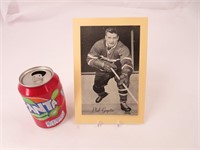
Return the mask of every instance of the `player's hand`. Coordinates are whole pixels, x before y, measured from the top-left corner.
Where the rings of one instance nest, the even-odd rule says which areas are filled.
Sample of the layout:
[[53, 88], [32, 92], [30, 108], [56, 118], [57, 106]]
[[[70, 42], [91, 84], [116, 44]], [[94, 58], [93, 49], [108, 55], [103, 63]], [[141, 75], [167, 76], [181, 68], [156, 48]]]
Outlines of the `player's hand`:
[[118, 83], [118, 85], [122, 85], [124, 83], [127, 87], [129, 84], [129, 76], [126, 74], [122, 74], [121, 76], [120, 74], [120, 79]]
[[115, 70], [117, 69], [117, 66], [113, 63], [109, 63], [111, 62], [104, 61], [104, 65], [103, 66], [104, 70], [108, 72], [112, 72], [111, 69], [111, 68]]

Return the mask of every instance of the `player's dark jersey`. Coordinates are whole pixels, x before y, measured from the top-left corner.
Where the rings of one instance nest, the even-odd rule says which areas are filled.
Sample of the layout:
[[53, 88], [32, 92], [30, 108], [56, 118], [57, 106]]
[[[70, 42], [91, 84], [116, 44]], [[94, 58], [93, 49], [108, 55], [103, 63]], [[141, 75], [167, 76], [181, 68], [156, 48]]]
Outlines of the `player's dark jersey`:
[[97, 41], [92, 47], [89, 53], [88, 54], [87, 58], [87, 62], [89, 66], [95, 67], [93, 63], [95, 61], [93, 60], [99, 59], [113, 63], [117, 64], [118, 61], [120, 65], [117, 65], [118, 69], [120, 69], [123, 71], [125, 68], [126, 70], [128, 69], [131, 73], [133, 69], [132, 59], [130, 55], [130, 52], [127, 46], [126, 46], [120, 41], [118, 41], [118, 42], [113, 48], [109, 49], [108, 48], [106, 45], [106, 43], [105, 39], [100, 39], [102, 40]]

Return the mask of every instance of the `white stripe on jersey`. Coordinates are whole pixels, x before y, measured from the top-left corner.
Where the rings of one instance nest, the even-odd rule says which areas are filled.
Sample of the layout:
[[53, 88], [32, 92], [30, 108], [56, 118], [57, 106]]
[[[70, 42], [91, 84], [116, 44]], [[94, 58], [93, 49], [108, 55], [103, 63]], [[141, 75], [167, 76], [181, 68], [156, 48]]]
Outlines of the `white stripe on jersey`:
[[104, 60], [108, 61], [109, 62], [115, 62], [121, 59], [110, 59], [101, 55], [100, 57]]
[[98, 57], [93, 56], [90, 54], [88, 54], [88, 56], [89, 58], [98, 59]]
[[124, 64], [121, 69], [126, 68], [124, 67], [128, 67], [132, 69], [133, 69], [133, 67], [127, 64]]
[[94, 59], [90, 59], [88, 62], [89, 67], [91, 63]]
[[125, 60], [123, 59], [130, 60], [132, 63], [132, 59], [129, 57], [124, 57], [121, 61]]

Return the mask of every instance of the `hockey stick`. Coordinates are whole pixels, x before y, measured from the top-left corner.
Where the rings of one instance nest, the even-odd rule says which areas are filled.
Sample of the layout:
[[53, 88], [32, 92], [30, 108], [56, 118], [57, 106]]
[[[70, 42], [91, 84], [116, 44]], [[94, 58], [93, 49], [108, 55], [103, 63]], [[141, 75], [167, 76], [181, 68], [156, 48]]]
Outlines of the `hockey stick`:
[[[137, 105], [138, 103], [138, 102], [131, 92], [130, 91], [127, 86], [123, 83], [122, 84], [126, 90], [127, 90], [131, 97], [136, 103]], [[120, 78], [116, 72], [115, 72], [113, 68], [110, 68], [111, 70], [117, 78], [119, 81], [120, 79]]]

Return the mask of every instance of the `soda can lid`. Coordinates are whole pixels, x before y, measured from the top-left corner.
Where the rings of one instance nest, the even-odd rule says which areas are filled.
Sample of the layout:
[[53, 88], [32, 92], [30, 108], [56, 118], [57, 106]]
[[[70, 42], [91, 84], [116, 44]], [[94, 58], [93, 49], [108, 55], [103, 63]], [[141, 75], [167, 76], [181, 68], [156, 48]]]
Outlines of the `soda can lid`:
[[45, 84], [52, 79], [52, 78], [54, 74], [53, 70], [51, 68], [44, 66], [36, 66], [38, 67], [34, 67], [27, 70], [22, 73], [19, 78], [19, 83], [24, 86], [27, 87], [35, 87], [40, 86]]

